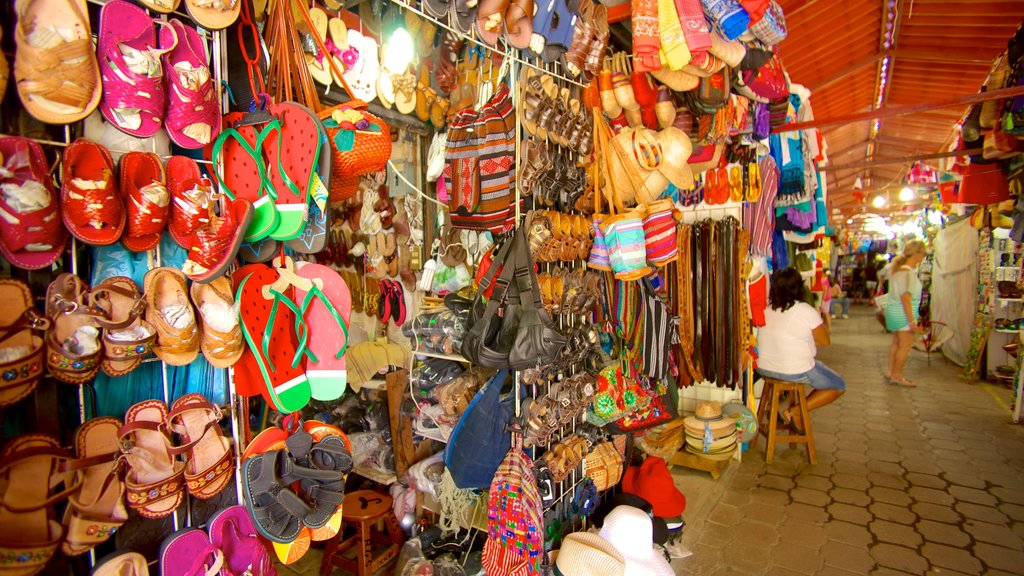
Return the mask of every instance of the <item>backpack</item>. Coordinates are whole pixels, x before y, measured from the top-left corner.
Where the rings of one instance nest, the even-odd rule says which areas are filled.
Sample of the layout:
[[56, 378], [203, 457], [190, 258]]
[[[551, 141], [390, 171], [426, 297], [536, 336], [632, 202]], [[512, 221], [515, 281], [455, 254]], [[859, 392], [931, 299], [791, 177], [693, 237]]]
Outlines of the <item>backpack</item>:
[[543, 575], [545, 562], [543, 510], [531, 459], [522, 450], [518, 435], [498, 468], [490, 485], [488, 500], [488, 536], [483, 549], [482, 565], [487, 576], [526, 576]]

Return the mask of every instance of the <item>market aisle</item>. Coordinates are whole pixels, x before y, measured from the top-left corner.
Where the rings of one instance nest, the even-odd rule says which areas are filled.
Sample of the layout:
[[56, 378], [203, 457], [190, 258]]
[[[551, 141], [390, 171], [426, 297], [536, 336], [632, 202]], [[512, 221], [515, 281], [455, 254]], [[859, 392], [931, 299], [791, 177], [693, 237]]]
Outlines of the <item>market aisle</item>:
[[[890, 337], [883, 333], [866, 306], [854, 307], [852, 319], [833, 322], [833, 345], [820, 351], [818, 357], [848, 379], [848, 393], [837, 402], [814, 413], [819, 464], [810, 467], [803, 450], [782, 449], [771, 466], [764, 464], [764, 438], [739, 466], [733, 466], [707, 495], [687, 509], [684, 542], [694, 555], [674, 562], [678, 574], [1007, 574], [1024, 572], [1024, 426], [1010, 425], [1007, 390], [986, 385], [968, 386], [959, 376], [959, 369], [935, 353], [928, 368], [924, 353], [913, 351], [905, 373], [920, 386], [912, 390], [886, 384], [881, 377]], [[677, 482], [686, 494], [689, 471]]]

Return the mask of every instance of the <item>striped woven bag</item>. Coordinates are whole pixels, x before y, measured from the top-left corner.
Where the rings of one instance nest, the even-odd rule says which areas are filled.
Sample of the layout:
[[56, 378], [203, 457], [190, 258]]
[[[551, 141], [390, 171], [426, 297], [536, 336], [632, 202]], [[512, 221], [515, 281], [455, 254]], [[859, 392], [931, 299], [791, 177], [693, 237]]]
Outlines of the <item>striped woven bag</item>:
[[532, 460], [521, 450], [521, 436], [513, 434], [513, 443], [508, 453], [496, 471], [490, 487], [488, 499], [488, 537], [484, 545], [482, 563], [487, 576], [531, 576], [544, 574], [545, 563], [543, 509], [534, 474]]

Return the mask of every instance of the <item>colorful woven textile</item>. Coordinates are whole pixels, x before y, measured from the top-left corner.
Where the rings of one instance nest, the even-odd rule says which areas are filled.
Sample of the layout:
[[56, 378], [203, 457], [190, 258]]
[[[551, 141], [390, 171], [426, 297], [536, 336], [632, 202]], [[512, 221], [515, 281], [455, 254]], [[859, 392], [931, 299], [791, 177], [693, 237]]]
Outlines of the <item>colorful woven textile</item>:
[[633, 0], [631, 4], [631, 17], [633, 37], [633, 49], [634, 57], [633, 61], [634, 71], [647, 71], [658, 70], [661, 66], [659, 52], [661, 43], [660, 39], [658, 15], [658, 0]]
[[495, 474], [488, 495], [488, 537], [483, 550], [483, 567], [489, 576], [531, 576], [543, 574], [544, 552], [543, 509], [533, 471], [533, 463], [522, 450], [516, 440]]

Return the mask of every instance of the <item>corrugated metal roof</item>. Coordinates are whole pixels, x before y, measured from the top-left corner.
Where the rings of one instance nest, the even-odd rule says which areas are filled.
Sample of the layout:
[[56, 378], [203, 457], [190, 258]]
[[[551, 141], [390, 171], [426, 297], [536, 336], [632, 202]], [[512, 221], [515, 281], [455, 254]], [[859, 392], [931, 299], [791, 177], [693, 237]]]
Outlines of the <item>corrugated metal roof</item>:
[[[1006, 49], [1006, 43], [1024, 18], [1024, 0], [898, 0], [895, 35], [890, 50], [883, 47], [888, 0], [779, 0], [787, 17], [788, 36], [781, 46], [781, 56], [792, 81], [810, 87], [815, 117], [820, 119], [841, 117], [873, 108], [877, 95], [880, 71], [885, 57], [889, 56], [889, 76], [884, 106], [920, 104], [976, 92], [987, 76], [993, 59]], [[965, 113], [961, 108], [883, 119], [871, 147], [871, 120], [823, 129], [833, 164], [851, 164], [875, 158], [888, 158], [940, 151], [948, 143], [955, 123]], [[904, 166], [893, 164], [829, 172], [832, 205], [850, 210], [860, 210], [852, 198], [854, 179], [860, 174], [867, 191], [890, 184], [898, 185]]]

